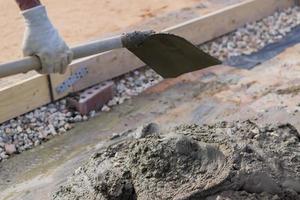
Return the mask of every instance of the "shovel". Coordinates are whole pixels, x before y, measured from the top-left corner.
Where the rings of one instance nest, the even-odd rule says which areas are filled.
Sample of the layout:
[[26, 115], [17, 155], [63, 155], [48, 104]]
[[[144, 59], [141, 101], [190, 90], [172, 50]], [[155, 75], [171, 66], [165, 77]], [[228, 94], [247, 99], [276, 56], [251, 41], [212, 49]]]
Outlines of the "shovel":
[[[162, 33], [155, 33], [152, 31], [144, 31], [142, 32], [134, 32], [108, 38], [88, 43], [71, 48], [74, 54], [74, 59], [77, 59], [97, 54], [111, 50], [121, 48], [126, 48], [134, 54], [141, 60], [164, 78], [173, 78], [183, 74], [211, 66], [221, 64], [221, 62], [215, 58], [207, 54], [183, 38], [175, 35]], [[34, 56], [30, 57], [26, 57], [22, 59], [6, 63], [0, 64], [0, 78], [20, 73], [25, 73], [32, 70], [37, 70], [41, 68], [41, 64], [38, 58]]]

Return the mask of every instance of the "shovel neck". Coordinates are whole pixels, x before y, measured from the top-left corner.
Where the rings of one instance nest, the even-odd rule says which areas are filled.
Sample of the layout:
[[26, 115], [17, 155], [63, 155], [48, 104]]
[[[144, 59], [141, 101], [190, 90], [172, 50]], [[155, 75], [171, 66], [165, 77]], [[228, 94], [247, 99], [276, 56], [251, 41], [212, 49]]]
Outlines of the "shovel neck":
[[148, 31], [136, 31], [128, 33], [122, 35], [122, 43], [124, 47], [128, 49], [137, 47], [143, 43], [147, 38], [156, 33], [152, 30]]

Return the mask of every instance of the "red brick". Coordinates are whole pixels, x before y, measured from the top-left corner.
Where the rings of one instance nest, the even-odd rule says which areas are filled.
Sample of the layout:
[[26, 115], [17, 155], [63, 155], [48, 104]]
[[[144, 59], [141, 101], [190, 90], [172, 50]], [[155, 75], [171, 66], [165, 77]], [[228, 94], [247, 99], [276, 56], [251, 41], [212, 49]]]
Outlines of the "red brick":
[[68, 105], [72, 107], [76, 108], [77, 111], [84, 115], [88, 114], [90, 111], [94, 110], [98, 110], [102, 108], [108, 101], [112, 99], [114, 95], [115, 87], [114, 82], [110, 81], [105, 83], [94, 86], [93, 87], [82, 92], [78, 98], [73, 97], [69, 97], [68, 100]]

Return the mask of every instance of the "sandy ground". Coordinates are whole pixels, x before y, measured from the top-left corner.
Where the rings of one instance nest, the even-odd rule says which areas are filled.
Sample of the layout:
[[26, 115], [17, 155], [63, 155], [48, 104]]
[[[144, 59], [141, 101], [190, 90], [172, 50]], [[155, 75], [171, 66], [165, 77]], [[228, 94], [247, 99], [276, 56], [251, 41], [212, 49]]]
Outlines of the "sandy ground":
[[[174, 4], [172, 0], [150, 0], [146, 1], [134, 0], [129, 0], [125, 1], [121, 0], [76, 0], [78, 1], [68, 0], [61, 1], [59, 0], [42, 0], [43, 4], [47, 6], [48, 14], [65, 39], [70, 45], [76, 43], [84, 42], [90, 39], [96, 38], [108, 33], [118, 31], [132, 25], [165, 13], [194, 5], [199, 3], [203, 0], [178, 0]], [[21, 51], [20, 47], [23, 33], [24, 26], [22, 17], [19, 15], [19, 11], [14, 1], [0, 1], [0, 25], [1, 29], [0, 36], [0, 44], [2, 50], [0, 56], [0, 62], [6, 61], [17, 58], [21, 56]]]

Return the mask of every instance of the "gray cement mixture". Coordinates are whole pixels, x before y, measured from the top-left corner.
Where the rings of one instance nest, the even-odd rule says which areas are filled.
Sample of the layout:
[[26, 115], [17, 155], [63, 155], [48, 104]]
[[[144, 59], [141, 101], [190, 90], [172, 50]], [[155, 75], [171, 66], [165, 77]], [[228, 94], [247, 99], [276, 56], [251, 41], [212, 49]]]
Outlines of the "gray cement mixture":
[[169, 133], [157, 134], [157, 128], [143, 128], [142, 131], [151, 131], [151, 134], [138, 134], [134, 133], [131, 139], [119, 142], [108, 147], [94, 155], [85, 165], [78, 169], [65, 185], [61, 186], [53, 196], [53, 200], [129, 200], [178, 199], [185, 200], [196, 199], [219, 200], [231, 200], [246, 199], [253, 200], [260, 199], [269, 200], [286, 199], [295, 200], [300, 199], [300, 133], [290, 124], [259, 126], [251, 121], [229, 123], [224, 122], [212, 125], [185, 125], [179, 126]]

